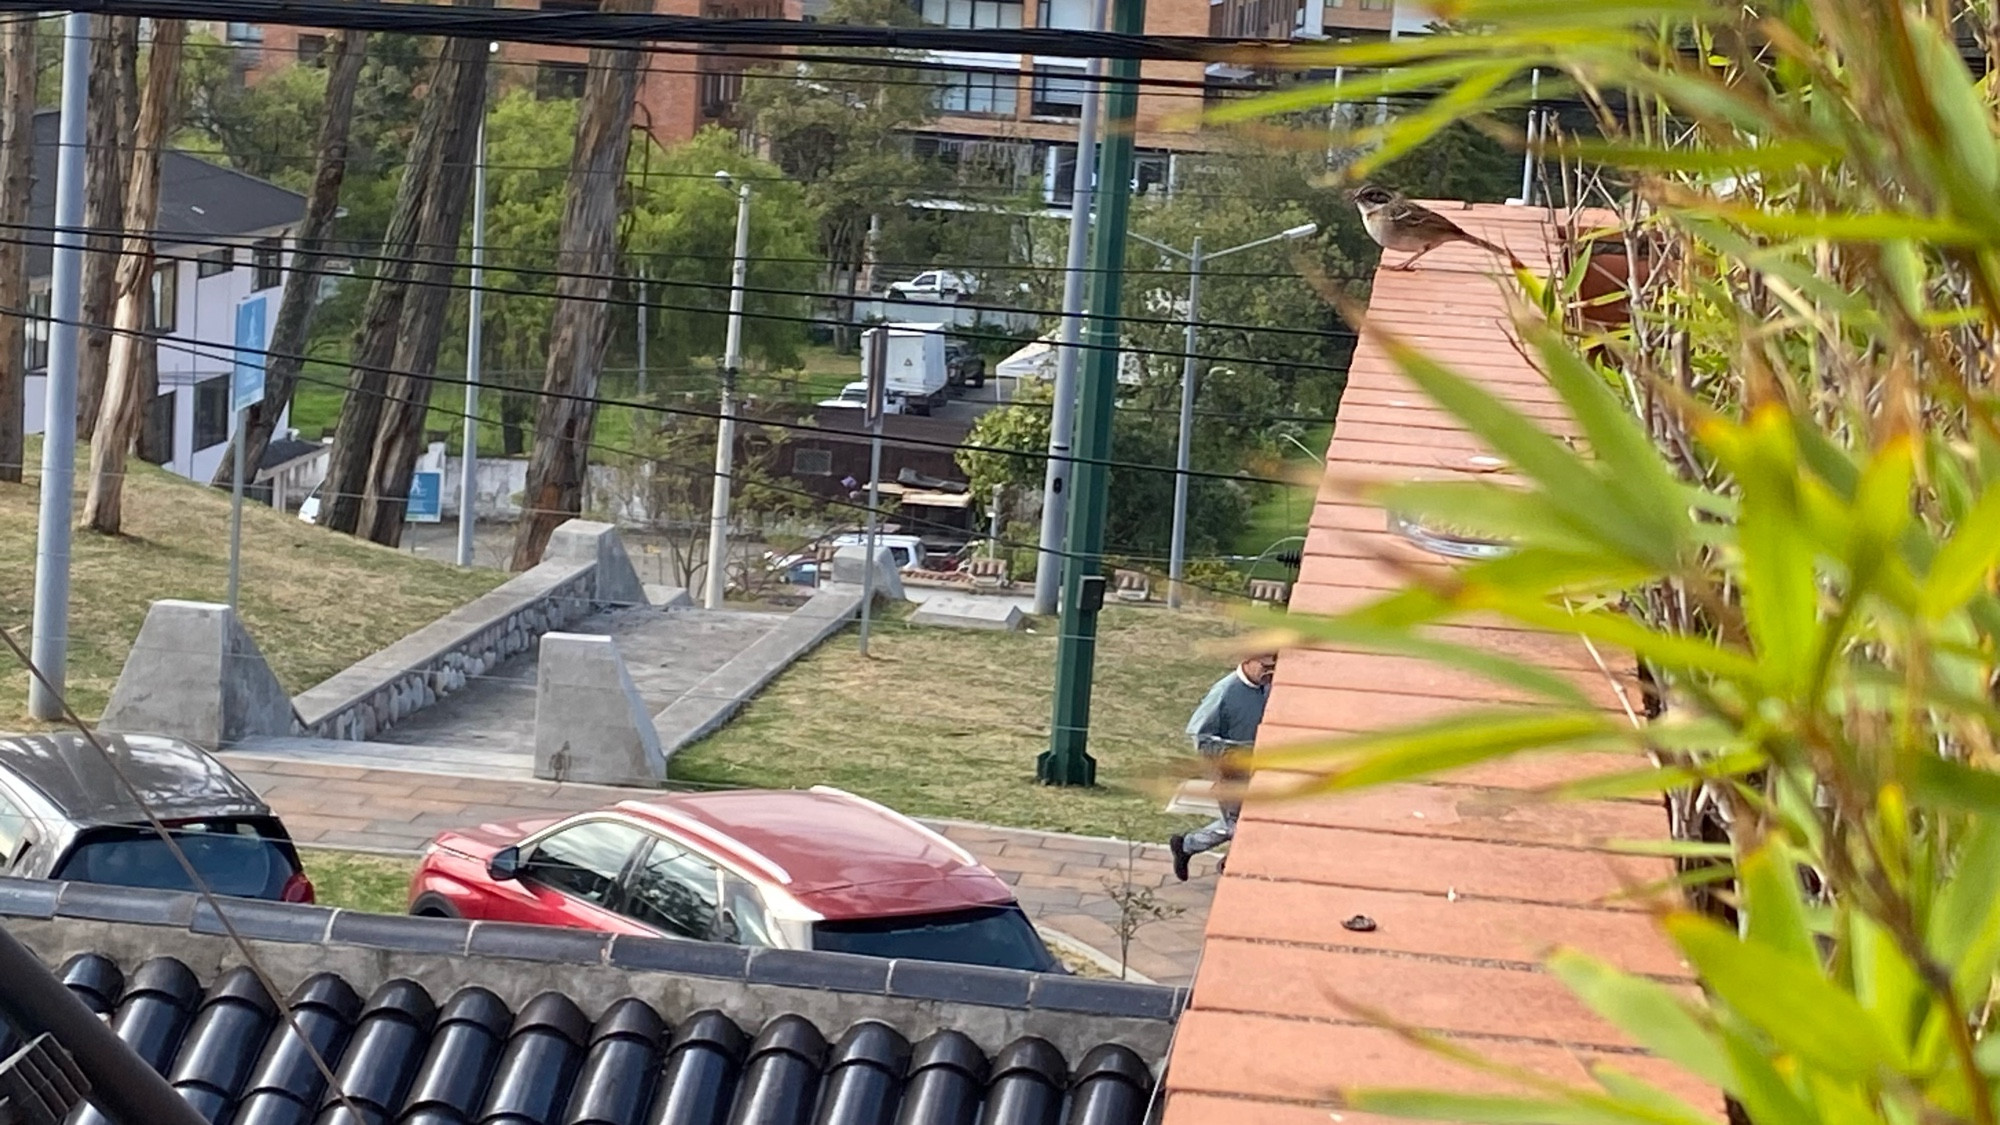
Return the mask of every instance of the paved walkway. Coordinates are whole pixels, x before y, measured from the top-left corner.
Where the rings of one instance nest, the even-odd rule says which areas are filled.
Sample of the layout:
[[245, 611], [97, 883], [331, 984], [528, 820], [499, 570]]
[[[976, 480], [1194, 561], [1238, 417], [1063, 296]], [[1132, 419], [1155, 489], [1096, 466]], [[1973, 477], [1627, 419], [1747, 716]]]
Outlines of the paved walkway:
[[[232, 769], [265, 797], [302, 845], [412, 853], [440, 830], [487, 821], [565, 815], [646, 794], [644, 790], [384, 769], [273, 759], [234, 751], [223, 755]], [[1038, 925], [1064, 933], [1117, 961], [1119, 905], [1107, 885], [1151, 890], [1160, 905], [1179, 914], [1143, 925], [1132, 940], [1130, 970], [1161, 983], [1185, 985], [1193, 978], [1215, 881], [1212, 863], [1197, 868], [1197, 877], [1184, 885], [1173, 880], [1165, 846], [951, 822], [932, 823], [1014, 886], [1021, 904]]]

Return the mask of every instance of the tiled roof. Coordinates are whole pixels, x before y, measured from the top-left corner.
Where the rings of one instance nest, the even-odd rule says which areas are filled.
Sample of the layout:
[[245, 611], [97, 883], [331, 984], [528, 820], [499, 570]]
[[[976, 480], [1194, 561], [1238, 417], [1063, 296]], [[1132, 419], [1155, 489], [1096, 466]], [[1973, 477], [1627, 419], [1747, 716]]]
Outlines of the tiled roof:
[[[260, 233], [301, 221], [304, 213], [304, 196], [257, 177], [170, 149], [161, 155], [160, 199], [155, 227], [160, 233], [162, 247], [181, 243], [203, 248], [214, 240]], [[60, 113], [46, 109], [35, 114], [28, 266], [30, 278], [42, 278], [50, 273]]]
[[[1140, 1125], [1154, 1096], [1153, 1063], [1179, 999], [1171, 989], [990, 969], [606, 935], [533, 926], [377, 915], [226, 899], [229, 920], [252, 945], [360, 1117], [341, 1106], [260, 981], [222, 937], [212, 911], [189, 895], [87, 885], [0, 879], [0, 919], [208, 1119], [226, 1125], [963, 1125]], [[0, 1022], [0, 1057], [19, 1045]], [[73, 1125], [106, 1125], [89, 1109]]]
[[[1168, 1066], [1166, 1125], [1326, 1125], [1339, 1088], [1411, 1086], [1488, 1091], [1506, 1088], [1495, 1079], [1455, 1065], [1370, 1021], [1373, 1012], [1547, 1077], [1587, 1085], [1586, 1065], [1604, 1059], [1720, 1112], [1719, 1098], [1686, 1075], [1649, 1056], [1589, 1012], [1538, 963], [1553, 945], [1576, 946], [1629, 970], [1685, 984], [1688, 971], [1624, 891], [1670, 874], [1664, 862], [1612, 853], [1605, 841], [1665, 835], [1666, 819], [1657, 801], [1615, 800], [1549, 804], [1523, 791], [1636, 763], [1613, 755], [1548, 754], [1462, 770], [1446, 777], [1343, 796], [1248, 804], [1210, 914], [1202, 963]], [[1325, 613], [1358, 607], [1402, 585], [1384, 556], [1436, 569], [1455, 565], [1388, 532], [1384, 511], [1356, 497], [1350, 482], [1464, 478], [1504, 469], [1477, 440], [1397, 373], [1371, 328], [1388, 331], [1431, 353], [1563, 436], [1571, 432], [1558, 398], [1518, 350], [1490, 255], [1455, 245], [1427, 255], [1414, 272], [1380, 270], [1330, 446], [1291, 611]], [[1285, 655], [1258, 739], [1264, 747], [1439, 718], [1468, 707], [1523, 702], [1521, 695], [1453, 668], [1337, 647]], [[1494, 619], [1471, 619], [1439, 631], [1446, 638], [1533, 661], [1568, 676], [1608, 710], [1639, 698], [1615, 653], [1602, 662], [1577, 639], [1533, 632]], [[1539, 269], [1552, 255], [1546, 213], [1521, 207], [1432, 205]], [[1373, 931], [1343, 927], [1354, 914], [1374, 921]], [[1347, 1125], [1361, 1125], [1364, 1115], [1339, 1113]]]

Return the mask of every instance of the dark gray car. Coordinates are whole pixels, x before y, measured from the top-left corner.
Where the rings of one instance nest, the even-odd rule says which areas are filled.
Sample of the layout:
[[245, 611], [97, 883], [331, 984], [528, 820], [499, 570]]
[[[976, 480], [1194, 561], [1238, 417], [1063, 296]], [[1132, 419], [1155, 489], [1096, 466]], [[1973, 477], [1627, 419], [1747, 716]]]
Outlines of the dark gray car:
[[180, 890], [193, 889], [184, 868], [147, 820], [145, 806], [164, 823], [202, 880], [217, 894], [310, 903], [314, 895], [287, 830], [256, 793], [215, 758], [192, 744], [156, 736], [98, 734], [104, 754], [78, 733], [0, 736], [0, 874]]

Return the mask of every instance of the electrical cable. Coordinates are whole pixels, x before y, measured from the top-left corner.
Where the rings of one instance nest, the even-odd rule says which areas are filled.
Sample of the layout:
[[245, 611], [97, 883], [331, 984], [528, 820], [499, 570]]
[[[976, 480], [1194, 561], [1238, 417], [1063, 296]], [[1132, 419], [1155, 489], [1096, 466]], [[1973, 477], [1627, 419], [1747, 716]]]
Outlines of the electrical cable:
[[[608, 406], [642, 412], [715, 421], [723, 416], [718, 412], [538, 388], [498, 388], [433, 373], [428, 375], [371, 366], [365, 371], [386, 378], [403, 378], [436, 386], [473, 386], [532, 397], [589, 404], [598, 410]], [[1114, 469], [1172, 474], [1182, 472], [1173, 466], [1084, 457], [1073, 454], [1053, 455], [1042, 449], [1026, 450], [900, 435], [891, 440], [900, 445], [1045, 460], [1057, 457], [1073, 465], [1085, 464]], [[68, 324], [80, 330], [108, 332], [151, 339], [157, 347], [193, 357], [234, 364], [239, 353], [233, 346], [225, 350], [144, 331], [121, 329], [113, 325], [39, 317], [53, 323]], [[770, 418], [753, 418], [738, 414], [737, 421], [798, 432], [818, 434], [847, 441], [866, 439], [866, 432]], [[1191, 468], [1185, 471], [1190, 478], [1232, 481], [1239, 484], [1284, 485], [1291, 483], [1282, 479]], [[360, 364], [267, 349], [243, 349], [260, 355], [358, 371], [365, 370]], [[296, 379], [392, 398], [387, 392], [311, 377], [302, 370]], [[0, 315], [26, 316], [21, 309], [0, 307]], [[428, 408], [451, 414], [450, 409], [427, 404]], [[645, 456], [627, 449], [628, 455]]]

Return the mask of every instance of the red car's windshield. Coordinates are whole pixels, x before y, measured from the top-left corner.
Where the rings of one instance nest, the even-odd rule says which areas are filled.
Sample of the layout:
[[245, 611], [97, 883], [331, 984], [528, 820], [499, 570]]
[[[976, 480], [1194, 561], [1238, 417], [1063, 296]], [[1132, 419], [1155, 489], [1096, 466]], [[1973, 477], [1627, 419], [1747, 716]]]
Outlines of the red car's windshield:
[[822, 921], [814, 925], [815, 949], [880, 957], [913, 959], [1048, 972], [1055, 965], [1054, 959], [1023, 912], [1016, 906], [998, 906], [934, 914], [858, 920]]

